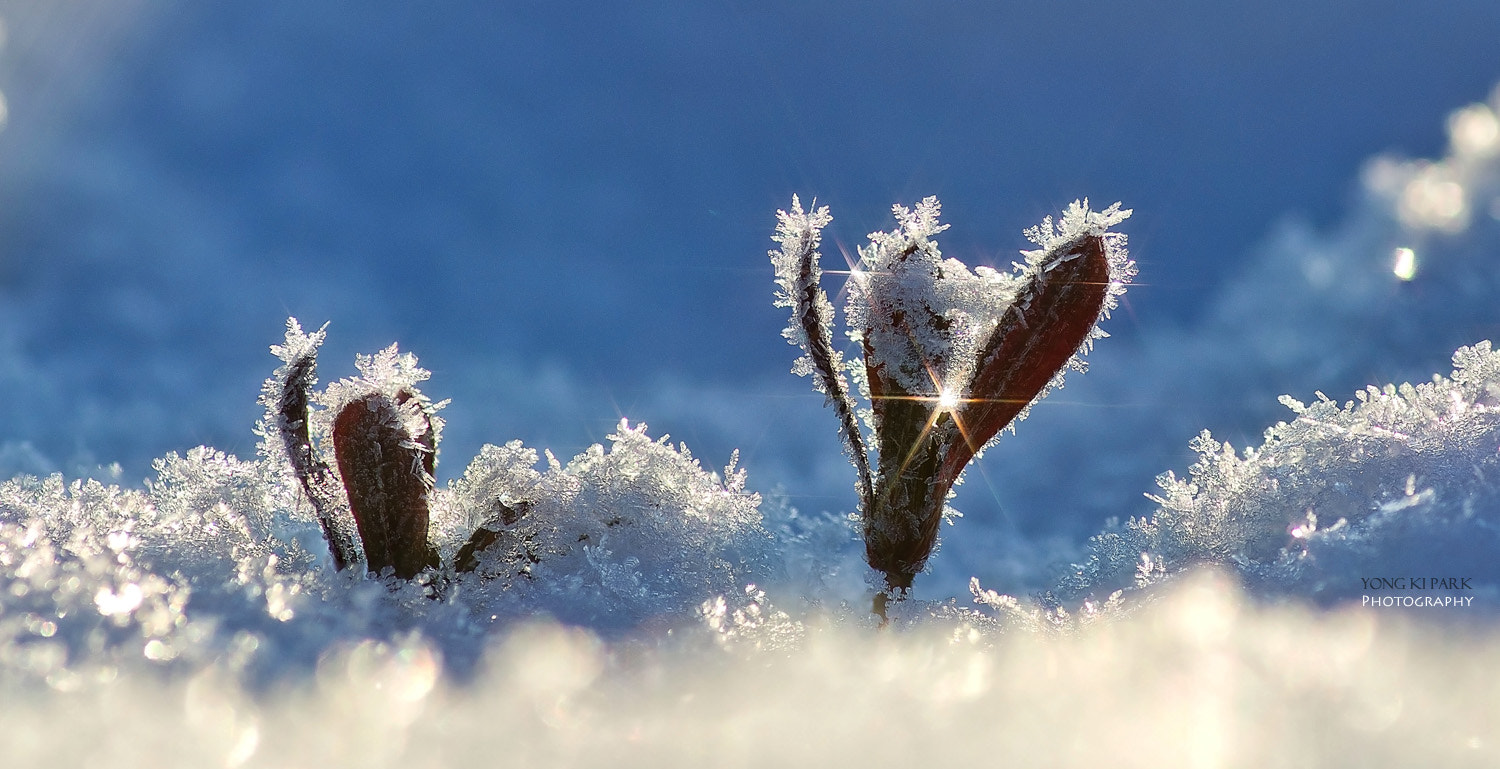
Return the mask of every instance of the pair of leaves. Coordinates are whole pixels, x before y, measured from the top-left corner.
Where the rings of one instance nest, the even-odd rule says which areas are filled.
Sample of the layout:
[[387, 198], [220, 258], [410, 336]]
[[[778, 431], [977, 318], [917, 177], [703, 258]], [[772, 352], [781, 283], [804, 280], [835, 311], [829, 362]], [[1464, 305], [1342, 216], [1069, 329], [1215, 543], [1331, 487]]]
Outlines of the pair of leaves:
[[[338, 571], [359, 561], [361, 548], [368, 572], [378, 576], [388, 571], [403, 579], [412, 579], [426, 569], [440, 566], [438, 555], [428, 538], [440, 422], [435, 411], [443, 405], [430, 403], [414, 386], [427, 376], [411, 356], [397, 356], [394, 346], [376, 356], [361, 356], [358, 363], [365, 375], [337, 383], [323, 396], [333, 415], [328, 430], [337, 466], [336, 475], [312, 441], [312, 388], [316, 382], [317, 351], [327, 328], [305, 335], [295, 319], [289, 319], [286, 343], [272, 348], [284, 364], [268, 382], [263, 400], [290, 467], [314, 507]], [[473, 569], [478, 552], [497, 541], [497, 530], [481, 527], [459, 553], [458, 570]], [[515, 513], [501, 524], [514, 524]]]
[[[930, 236], [947, 228], [937, 223], [939, 204], [931, 197], [912, 210], [894, 207], [901, 228], [891, 233], [875, 233], [851, 273], [850, 301], [846, 311], [850, 336], [861, 344], [863, 364], [846, 364], [832, 344], [832, 308], [820, 283], [819, 233], [832, 220], [826, 207], [807, 212], [794, 197], [792, 212], [782, 212], [775, 239], [782, 248], [770, 253], [778, 275], [778, 306], [792, 307], [792, 321], [784, 335], [806, 352], [793, 371], [814, 376], [814, 385], [836, 409], [846, 446], [856, 468], [868, 563], [885, 575], [887, 592], [906, 591], [933, 551], [947, 498], [969, 462], [1041, 397], [1101, 332], [1097, 328], [1135, 270], [1125, 256], [1123, 236], [1107, 230], [1130, 214], [1116, 206], [1094, 213], [1082, 201], [1069, 208], [1055, 228], [1050, 219], [1027, 233], [1042, 248], [1027, 253], [1015, 276], [1004, 276], [981, 266], [977, 275], [955, 260], [943, 260]], [[869, 399], [873, 441], [864, 439], [846, 372]], [[871, 443], [879, 454], [873, 470], [867, 447]]]

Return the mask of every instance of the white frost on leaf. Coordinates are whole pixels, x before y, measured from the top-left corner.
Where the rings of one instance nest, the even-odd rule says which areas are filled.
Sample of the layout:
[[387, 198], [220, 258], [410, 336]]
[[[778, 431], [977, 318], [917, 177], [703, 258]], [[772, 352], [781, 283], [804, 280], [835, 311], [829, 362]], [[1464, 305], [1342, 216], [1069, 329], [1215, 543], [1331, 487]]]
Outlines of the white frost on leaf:
[[[430, 372], [420, 367], [413, 353], [399, 353], [397, 345], [393, 344], [373, 355], [357, 354], [355, 364], [359, 374], [331, 384], [314, 399], [324, 409], [315, 413], [313, 420], [321, 435], [331, 436], [332, 420], [347, 404], [363, 399], [372, 392], [381, 394], [395, 405], [394, 418], [398, 419], [406, 435], [420, 448], [422, 439], [431, 433], [430, 442], [439, 446], [444, 420], [435, 413], [449, 404], [447, 400], [434, 403], [418, 389], [417, 384], [430, 378]], [[402, 393], [409, 393], [412, 397], [402, 401]]]
[[[1117, 203], [1101, 212], [1091, 211], [1086, 201], [1074, 201], [1055, 225], [1050, 216], [1026, 231], [1027, 237], [1042, 248], [1024, 252], [1025, 262], [1015, 264], [1013, 273], [1003, 273], [983, 265], [972, 269], [956, 259], [944, 259], [933, 237], [949, 227], [939, 223], [940, 202], [929, 196], [912, 209], [893, 205], [893, 213], [900, 226], [896, 230], [869, 234], [870, 245], [858, 249], [861, 259], [850, 288], [846, 312], [850, 338], [880, 353], [879, 364], [909, 392], [941, 397], [946, 387], [951, 398], [969, 397], [964, 385], [971, 380], [979, 350], [1023, 288], [1036, 274], [1049, 268], [1058, 252], [1081, 237], [1096, 235], [1104, 238], [1112, 278], [1101, 319], [1106, 318], [1136, 271], [1133, 263], [1127, 259], [1124, 235], [1108, 230], [1131, 215]], [[1104, 335], [1096, 328], [1090, 339]]]
[[[781, 248], [770, 252], [778, 287], [774, 303], [775, 307], [796, 308], [799, 303], [798, 295], [818, 285], [822, 274], [817, 251], [821, 238], [821, 231], [833, 220], [827, 205], [806, 212], [795, 194], [790, 211], [777, 210], [778, 226], [773, 238]], [[806, 323], [801, 322], [795, 313], [782, 334], [790, 343], [802, 349], [805, 353], [794, 362], [792, 371], [799, 376], [810, 376], [815, 370], [810, 348], [816, 343], [831, 348], [832, 340], [829, 332], [833, 324], [833, 308], [825, 293], [818, 289], [812, 299], [810, 307], [817, 325], [812, 337]], [[843, 369], [842, 355], [834, 350], [834, 370]], [[815, 377], [813, 386], [828, 395], [827, 384]]]
[[1091, 349], [1093, 341], [1108, 336], [1100, 324], [1108, 318], [1128, 286], [1137, 274], [1137, 266], [1128, 256], [1126, 235], [1109, 230], [1132, 215], [1133, 209], [1122, 209], [1118, 202], [1097, 213], [1091, 210], [1087, 199], [1073, 201], [1064, 211], [1060, 220], [1054, 223], [1050, 216], [1037, 225], [1025, 231], [1025, 236], [1040, 248], [1031, 250], [1023, 250], [1024, 264], [1015, 264], [1019, 279], [1023, 282], [1038, 271], [1044, 272], [1052, 268], [1060, 252], [1080, 238], [1094, 236], [1101, 238], [1109, 265], [1110, 280], [1098, 318], [1077, 353], [1035, 400], [1040, 400], [1052, 389], [1061, 385], [1063, 375], [1067, 369], [1086, 371], [1086, 363], [1083, 358]]
[[261, 450], [264, 456], [289, 468], [291, 463], [282, 440], [264, 440], [271, 435], [281, 435], [299, 426], [287, 424], [287, 417], [281, 413], [282, 402], [288, 397], [287, 386], [303, 387], [310, 392], [317, 379], [312, 373], [318, 351], [325, 340], [328, 323], [312, 334], [305, 333], [296, 317], [288, 317], [283, 344], [270, 346], [270, 352], [283, 362], [263, 384], [259, 402], [265, 410], [261, 421], [256, 428], [256, 433], [262, 437]]
[[973, 273], [958, 260], [944, 260], [932, 237], [949, 227], [938, 222], [941, 206], [936, 197], [928, 197], [911, 209], [896, 204], [892, 210], [900, 226], [896, 230], [869, 234], [870, 245], [859, 248], [860, 262], [855, 276], [851, 279], [846, 310], [849, 338], [876, 352], [888, 378], [894, 378], [908, 392], [938, 396], [940, 387], [969, 381], [980, 346], [1013, 299], [1018, 283], [1015, 278], [984, 267]]
[[1024, 231], [1025, 237], [1040, 247], [1036, 250], [1022, 251], [1029, 265], [1034, 266], [1045, 263], [1045, 257], [1048, 253], [1081, 237], [1089, 235], [1104, 235], [1114, 226], [1128, 219], [1134, 211], [1122, 208], [1118, 202], [1101, 211], [1091, 211], [1088, 200], [1076, 200], [1065, 209], [1060, 220], [1054, 222], [1051, 216], [1044, 217], [1041, 223]]
[[[297, 319], [292, 317], [287, 320], [284, 344], [271, 346], [271, 352], [282, 360], [284, 364], [289, 364], [316, 352], [325, 340], [328, 324], [326, 323], [312, 334], [305, 333]], [[278, 374], [285, 372], [279, 369]]]
[[850, 390], [847, 374], [852, 373], [862, 393], [868, 398], [868, 384], [859, 364], [845, 361], [842, 352], [834, 348], [832, 339], [833, 309], [821, 284], [820, 251], [821, 231], [832, 219], [826, 206], [809, 212], [803, 210], [799, 200], [794, 194], [791, 213], [778, 210], [778, 228], [773, 238], [782, 248], [769, 252], [777, 278], [776, 306], [792, 308], [791, 319], [782, 336], [805, 353], [794, 362], [792, 372], [800, 376], [812, 376], [815, 390], [825, 394], [828, 404], [835, 408], [845, 449], [857, 472], [856, 489], [862, 499], [869, 500], [873, 493], [868, 448], [870, 440], [860, 429], [861, 413]]

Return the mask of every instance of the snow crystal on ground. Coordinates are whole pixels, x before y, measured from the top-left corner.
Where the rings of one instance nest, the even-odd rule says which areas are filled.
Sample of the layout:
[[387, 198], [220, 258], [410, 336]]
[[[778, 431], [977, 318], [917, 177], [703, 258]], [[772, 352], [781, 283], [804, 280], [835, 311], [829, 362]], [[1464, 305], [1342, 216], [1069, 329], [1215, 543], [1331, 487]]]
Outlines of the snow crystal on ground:
[[[387, 639], [420, 629], [457, 671], [473, 663], [486, 634], [527, 617], [546, 615], [618, 635], [654, 620], [664, 627], [695, 621], [698, 606], [720, 594], [738, 595], [746, 584], [781, 575], [758, 511], [759, 497], [744, 490], [744, 473], [731, 465], [722, 476], [704, 472], [686, 450], [646, 436], [645, 427], [622, 425], [608, 449], [597, 445], [566, 464], [535, 471], [536, 453], [517, 444], [486, 448], [460, 480], [436, 492], [436, 541], [449, 566], [413, 580], [364, 578], [361, 567], [333, 572], [318, 523], [289, 474], [269, 460], [247, 462], [204, 447], [157, 462], [157, 477], [143, 492], [89, 480], [21, 477], [0, 485], [0, 677], [19, 675], [66, 689], [143, 658], [173, 669], [237, 660], [229, 667], [269, 678], [296, 674], [337, 643]], [[497, 502], [520, 499], [529, 507], [526, 517], [497, 528], [500, 541], [479, 553], [477, 569], [455, 574], [451, 555]]]
[[1093, 538], [1091, 557], [1063, 582], [1063, 593], [1099, 593], [1151, 584], [1185, 567], [1209, 563], [1238, 570], [1258, 594], [1306, 597], [1324, 601], [1369, 600], [1371, 580], [1392, 577], [1446, 580], [1440, 588], [1419, 582], [1423, 596], [1467, 598], [1493, 611], [1500, 592], [1500, 569], [1493, 554], [1500, 550], [1500, 353], [1484, 342], [1455, 352], [1453, 374], [1420, 384], [1366, 388], [1342, 405], [1322, 395], [1312, 405], [1283, 397], [1295, 418], [1267, 429], [1262, 445], [1238, 452], [1204, 432], [1192, 443], [1200, 458], [1185, 479], [1168, 472], [1161, 477], [1156, 512]]

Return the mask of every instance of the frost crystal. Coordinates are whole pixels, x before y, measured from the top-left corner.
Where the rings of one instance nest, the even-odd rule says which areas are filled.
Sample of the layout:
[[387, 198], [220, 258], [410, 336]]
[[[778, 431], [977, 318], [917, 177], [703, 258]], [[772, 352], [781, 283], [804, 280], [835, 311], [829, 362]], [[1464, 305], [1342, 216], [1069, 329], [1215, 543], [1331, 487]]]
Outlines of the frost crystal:
[[[393, 344], [375, 355], [356, 355], [356, 365], [359, 375], [334, 382], [315, 401], [326, 408], [315, 422], [324, 436], [332, 433], [332, 417], [352, 402], [363, 399], [371, 393], [377, 393], [398, 404], [393, 415], [413, 441], [426, 440], [435, 445], [439, 443], [444, 421], [433, 413], [448, 405], [448, 400], [433, 403], [417, 389], [416, 385], [430, 378], [430, 372], [418, 366], [416, 356], [410, 353], [400, 354]], [[410, 397], [401, 397], [406, 392]]]
[[[529, 468], [536, 455], [516, 444], [486, 448], [453, 487], [452, 509], [501, 511], [485, 525], [494, 535], [477, 556], [477, 567], [464, 579], [485, 587], [473, 600], [506, 614], [543, 610], [567, 620], [602, 627], [624, 627], [644, 616], [683, 612], [699, 605], [704, 596], [732, 594], [757, 575], [775, 574], [770, 536], [761, 525], [758, 494], [744, 492], [742, 475], [731, 464], [723, 479], [704, 471], [685, 447], [647, 437], [644, 425], [633, 427], [622, 421], [608, 448], [596, 444], [566, 464], [539, 474]], [[439, 523], [439, 531], [462, 532], [465, 526]], [[439, 547], [452, 550], [457, 542], [449, 539]]]
[[[704, 471], [688, 450], [622, 422], [607, 448], [595, 445], [568, 463], [537, 470], [538, 453], [517, 443], [485, 447], [464, 475], [441, 489], [432, 482], [440, 408], [415, 390], [429, 375], [394, 347], [356, 360], [359, 373], [314, 394], [316, 356], [325, 331], [308, 334], [290, 319], [283, 344], [271, 348], [282, 364], [263, 388], [260, 459], [249, 462], [203, 447], [161, 458], [144, 492], [88, 481], [22, 477], [0, 484], [0, 689], [17, 679], [69, 690], [112, 679], [119, 671], [158, 666], [216, 667], [233, 675], [279, 676], [318, 665], [336, 647], [354, 646], [384, 660], [389, 649], [429, 662], [428, 689], [438, 660], [459, 673], [476, 663], [485, 630], [540, 613], [610, 632], [629, 632], [649, 619], [692, 628], [700, 605], [782, 573], [736, 453], [721, 475]], [[360, 541], [370, 570], [319, 568], [330, 547], [339, 567], [361, 560]], [[341, 473], [322, 461], [320, 447], [335, 446]]]
[[[1237, 569], [1254, 589], [1273, 594], [1294, 593], [1331, 601], [1360, 595], [1366, 588], [1360, 577], [1392, 574], [1467, 578], [1470, 589], [1500, 589], [1500, 570], [1489, 555], [1500, 547], [1500, 454], [1500, 354], [1485, 342], [1455, 352], [1453, 374], [1425, 383], [1368, 387], [1342, 406], [1320, 394], [1310, 405], [1282, 396], [1296, 417], [1267, 429], [1262, 445], [1239, 452], [1204, 431], [1191, 445], [1200, 456], [1185, 480], [1167, 472], [1158, 480], [1157, 510], [1150, 519], [1136, 519], [1094, 538], [1091, 557], [1061, 586], [1065, 593], [1078, 594], [1151, 585], [1196, 564], [1213, 563]], [[1444, 563], [1443, 575], [1431, 573], [1435, 563]]]

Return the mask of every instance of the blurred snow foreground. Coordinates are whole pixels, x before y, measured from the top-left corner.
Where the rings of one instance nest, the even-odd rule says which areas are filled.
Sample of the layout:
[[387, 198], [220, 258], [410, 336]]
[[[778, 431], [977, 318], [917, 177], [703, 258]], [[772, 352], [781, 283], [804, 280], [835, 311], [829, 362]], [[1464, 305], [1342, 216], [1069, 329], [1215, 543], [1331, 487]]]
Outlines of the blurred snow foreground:
[[[333, 569], [325, 535], [280, 445], [268, 439], [254, 461], [203, 448], [164, 457], [144, 490], [85, 480], [21, 477], [0, 484], [0, 751], [6, 765], [215, 766], [447, 766], [461, 761], [513, 765], [908, 765], [913, 759], [991, 762], [999, 755], [1045, 765], [1496, 765], [1499, 709], [1487, 671], [1500, 666], [1500, 558], [1500, 353], [1485, 341], [1457, 350], [1452, 372], [1418, 384], [1367, 388], [1348, 401], [1282, 399], [1291, 415], [1241, 452], [1203, 433], [1189, 476], [1162, 475], [1154, 514], [1109, 527], [1047, 593], [1030, 599], [999, 595], [974, 582], [963, 601], [894, 603], [884, 630], [865, 610], [870, 590], [854, 525], [837, 515], [807, 515], [749, 492], [742, 469], [706, 472], [686, 450], [629, 425], [566, 464], [515, 443], [485, 447], [460, 479], [432, 492], [430, 540], [443, 566], [410, 580]], [[1471, 105], [1453, 119], [1454, 152], [1438, 163], [1378, 161], [1367, 175], [1372, 194], [1356, 219], [1413, 238], [1444, 237], [1492, 260], [1500, 240], [1500, 105]], [[393, 349], [359, 361], [361, 386], [409, 388], [426, 374]], [[1295, 301], [1327, 302], [1328, 294], [1268, 280], [1262, 298], [1279, 323], [1298, 316]], [[456, 568], [463, 544], [479, 529], [498, 535], [467, 571]], [[1354, 280], [1348, 312], [1367, 310], [1376, 289]], [[1406, 281], [1422, 262], [1396, 254], [1395, 277]], [[313, 340], [293, 324], [281, 352]], [[1254, 281], [1241, 286], [1240, 305], [1256, 305]], [[346, 381], [328, 388], [324, 406], [341, 401]], [[1341, 264], [1323, 245], [1312, 265]]]

